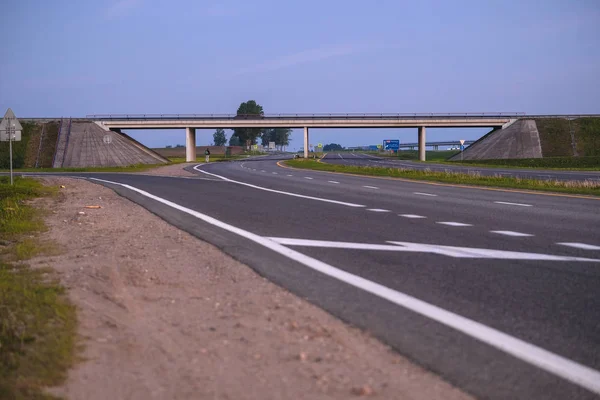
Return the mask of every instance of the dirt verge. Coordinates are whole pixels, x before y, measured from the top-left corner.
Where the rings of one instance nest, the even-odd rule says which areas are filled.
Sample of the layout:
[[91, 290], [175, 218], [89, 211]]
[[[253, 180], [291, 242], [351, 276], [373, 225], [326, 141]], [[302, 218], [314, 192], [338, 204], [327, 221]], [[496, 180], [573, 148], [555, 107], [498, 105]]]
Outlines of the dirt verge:
[[[44, 236], [57, 242], [64, 250], [64, 255], [32, 260], [33, 265], [55, 267], [78, 310], [83, 360], [72, 370], [64, 387], [52, 389], [52, 393], [74, 399], [341, 399], [365, 396], [386, 399], [466, 399], [471, 398], [438, 377], [414, 365], [362, 331], [348, 326], [325, 312], [266, 280], [212, 246], [173, 227], [147, 211], [106, 188], [81, 180], [57, 177], [43, 178], [48, 185], [66, 185], [58, 198], [42, 200], [38, 205], [54, 211], [47, 216], [48, 231]], [[100, 205], [97, 209], [83, 208], [91, 205]]]

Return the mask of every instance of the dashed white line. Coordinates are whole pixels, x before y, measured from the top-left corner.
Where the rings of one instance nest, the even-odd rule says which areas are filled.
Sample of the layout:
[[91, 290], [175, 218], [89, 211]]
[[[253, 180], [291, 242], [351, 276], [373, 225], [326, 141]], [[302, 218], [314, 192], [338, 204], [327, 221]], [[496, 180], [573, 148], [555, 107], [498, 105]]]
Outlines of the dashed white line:
[[474, 226], [471, 224], [462, 223], [458, 222], [447, 221], [445, 222], [437, 222], [435, 223], [439, 224], [456, 227], [461, 227]]
[[330, 183], [335, 184], [339, 184], [339, 182], [335, 181], [327, 181]]
[[272, 174], [279, 174], [276, 172], [272, 172]]
[[[438, 322], [513, 356], [595, 393], [600, 395], [600, 372], [503, 332], [401, 292], [353, 274], [286, 247], [272, 239], [266, 238], [221, 221], [131, 186], [115, 182], [103, 181], [130, 189], [167, 206], [188, 214], [209, 224], [235, 234], [273, 251], [318, 272], [367, 292]], [[403, 246], [407, 244], [397, 243]]]
[[286, 175], [289, 177], [290, 177], [294, 176], [291, 174]]
[[508, 202], [498, 201], [494, 201], [494, 203], [499, 204], [510, 205], [526, 207], [531, 207], [533, 206], [529, 204], [517, 203]]
[[397, 215], [405, 218], [414, 219], [422, 219], [427, 218], [427, 217], [419, 215], [411, 214], [399, 214]]
[[351, 207], [355, 207], [359, 208], [367, 207], [363, 205], [335, 200], [304, 195], [295, 193], [276, 190], [255, 185], [230, 179], [216, 174], [210, 173], [198, 168], [204, 164], [200, 164], [195, 166], [194, 165], [194, 170], [204, 174], [218, 178], [224, 181], [233, 183], [269, 192], [301, 198], [319, 201]]
[[413, 192], [413, 194], [418, 195], [427, 196], [436, 197], [439, 195], [434, 194], [419, 192]]
[[515, 237], [531, 237], [535, 235], [530, 234], [512, 231], [489, 231], [492, 233]]
[[379, 189], [379, 187], [377, 187], [365, 185], [366, 186], [362, 186], [362, 187], [372, 189]]
[[385, 212], [390, 212], [390, 210], [384, 209], [380, 209], [375, 208], [371, 209], [367, 209], [367, 211], [378, 212], [382, 213]]
[[261, 172], [265, 173], [266, 171], [265, 170], [261, 170]]
[[585, 250], [600, 250], [600, 246], [593, 245], [581, 243], [573, 242], [559, 242], [558, 245], [566, 246]]
[[303, 177], [306, 179], [311, 180], [314, 178], [310, 177]]

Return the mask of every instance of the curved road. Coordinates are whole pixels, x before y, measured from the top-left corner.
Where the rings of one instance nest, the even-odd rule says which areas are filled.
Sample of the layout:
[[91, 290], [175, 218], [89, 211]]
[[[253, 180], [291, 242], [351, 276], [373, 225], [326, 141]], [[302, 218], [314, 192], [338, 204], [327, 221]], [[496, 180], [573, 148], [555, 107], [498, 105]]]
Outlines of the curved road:
[[372, 178], [281, 168], [273, 156], [195, 166], [196, 177], [176, 178], [126, 174], [79, 174], [113, 189], [183, 229], [215, 245], [273, 281], [385, 341], [401, 353], [477, 397], [491, 399], [600, 399], [600, 199], [544, 194], [534, 194]]
[[388, 157], [379, 157], [362, 153], [357, 153], [346, 152], [342, 153], [327, 153], [322, 161], [327, 163], [360, 166], [381, 167], [402, 168], [423, 170], [428, 169], [434, 171], [446, 171], [468, 173], [478, 173], [482, 175], [489, 176], [517, 177], [544, 180], [574, 180], [583, 181], [588, 180], [600, 182], [600, 171], [577, 171], [530, 169], [485, 167], [462, 165], [458, 164], [456, 165], [429, 163], [425, 163], [406, 160], [400, 160]]

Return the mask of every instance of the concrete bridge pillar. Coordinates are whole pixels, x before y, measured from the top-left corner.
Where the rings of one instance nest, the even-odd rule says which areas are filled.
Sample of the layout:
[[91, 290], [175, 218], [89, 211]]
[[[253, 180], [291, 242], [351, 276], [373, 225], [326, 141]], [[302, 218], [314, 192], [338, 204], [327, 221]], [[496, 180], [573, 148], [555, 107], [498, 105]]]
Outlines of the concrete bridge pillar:
[[309, 156], [309, 129], [308, 127], [304, 127], [304, 158], [308, 158]]
[[196, 162], [196, 135], [195, 128], [186, 127], [186, 162]]
[[438, 145], [434, 145], [433, 148], [434, 151], [438, 151], [439, 150], [439, 146]]
[[422, 126], [418, 128], [418, 134], [419, 160], [421, 161], [425, 161], [426, 159], [426, 126]]

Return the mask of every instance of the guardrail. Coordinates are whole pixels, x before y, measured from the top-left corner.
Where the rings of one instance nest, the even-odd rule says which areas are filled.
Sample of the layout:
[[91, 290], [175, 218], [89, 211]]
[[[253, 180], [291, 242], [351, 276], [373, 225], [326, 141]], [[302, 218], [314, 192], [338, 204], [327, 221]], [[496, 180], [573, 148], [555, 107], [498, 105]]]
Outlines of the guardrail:
[[174, 119], [178, 120], [203, 119], [284, 119], [289, 118], [318, 119], [360, 119], [364, 118], [383, 119], [427, 118], [492, 118], [496, 117], [500, 118], [521, 117], [525, 116], [525, 113], [515, 112], [482, 112], [480, 113], [371, 113], [314, 113], [310, 114], [296, 113], [264, 114], [260, 115], [254, 114], [148, 114], [97, 114], [87, 115], [86, 118], [97, 120], [156, 120], [165, 119], [169, 120]]

